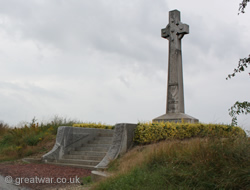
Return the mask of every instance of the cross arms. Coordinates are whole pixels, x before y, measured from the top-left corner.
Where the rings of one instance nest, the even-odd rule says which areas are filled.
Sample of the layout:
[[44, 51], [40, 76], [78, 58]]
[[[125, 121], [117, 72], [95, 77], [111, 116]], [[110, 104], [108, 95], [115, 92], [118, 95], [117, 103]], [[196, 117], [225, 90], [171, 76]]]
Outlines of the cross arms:
[[161, 35], [163, 38], [174, 40], [175, 36], [173, 35], [177, 35], [178, 39], [181, 40], [185, 34], [189, 34], [189, 25], [181, 23], [180, 21], [175, 23], [173, 19], [172, 23], [168, 24], [167, 27], [161, 30]]

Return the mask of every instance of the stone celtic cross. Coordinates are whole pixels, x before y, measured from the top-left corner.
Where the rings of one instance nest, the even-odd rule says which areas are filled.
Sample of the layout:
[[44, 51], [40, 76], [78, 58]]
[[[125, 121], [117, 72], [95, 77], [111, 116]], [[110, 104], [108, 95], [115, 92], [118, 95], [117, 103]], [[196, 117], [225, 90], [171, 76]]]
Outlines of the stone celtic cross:
[[187, 24], [183, 24], [180, 20], [180, 13], [177, 9], [169, 12], [169, 23], [165, 28], [161, 30], [161, 36], [169, 40], [169, 48], [168, 71], [168, 75], [167, 94], [166, 113], [154, 119], [153, 118], [153, 122], [183, 122], [181, 121], [195, 123], [199, 121], [199, 120], [186, 114], [185, 115], [184, 102], [183, 79], [182, 58], [181, 41], [185, 34], [189, 34], [189, 27]]
[[162, 29], [161, 32], [161, 36], [169, 40], [169, 49], [168, 72], [168, 79], [167, 94], [167, 98], [166, 113], [184, 113], [184, 102], [183, 81], [182, 60], [181, 45], [181, 41], [184, 35], [189, 33], [189, 27], [187, 24], [183, 24], [180, 20], [180, 13], [178, 10], [174, 10], [169, 12], [169, 23], [166, 28]]

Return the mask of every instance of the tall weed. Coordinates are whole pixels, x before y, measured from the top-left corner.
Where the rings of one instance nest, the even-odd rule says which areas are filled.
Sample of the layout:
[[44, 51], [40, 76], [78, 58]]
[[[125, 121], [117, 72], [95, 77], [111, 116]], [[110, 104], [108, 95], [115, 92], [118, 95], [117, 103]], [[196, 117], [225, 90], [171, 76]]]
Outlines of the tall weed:
[[95, 187], [96, 190], [113, 189], [119, 189], [123, 190], [128, 189], [209, 189], [250, 189], [250, 161], [250, 139], [245, 137], [243, 138], [202, 138], [204, 139], [197, 138], [186, 140], [170, 140], [135, 148], [119, 159], [117, 160], [115, 165], [116, 169], [113, 168], [114, 176], [106, 181], [102, 182]]
[[19, 158], [26, 155], [31, 155], [36, 152], [40, 150], [37, 150], [30, 147], [38, 146], [44, 139], [48, 140], [49, 137], [55, 137], [57, 130], [59, 126], [72, 126], [75, 121], [68, 120], [57, 116], [55, 116], [54, 119], [47, 123], [46, 124], [42, 123], [41, 124], [37, 123], [35, 117], [34, 117], [30, 123], [24, 123], [21, 127], [17, 128], [7, 128], [7, 130], [2, 136], [0, 139], [0, 160], [13, 159]]

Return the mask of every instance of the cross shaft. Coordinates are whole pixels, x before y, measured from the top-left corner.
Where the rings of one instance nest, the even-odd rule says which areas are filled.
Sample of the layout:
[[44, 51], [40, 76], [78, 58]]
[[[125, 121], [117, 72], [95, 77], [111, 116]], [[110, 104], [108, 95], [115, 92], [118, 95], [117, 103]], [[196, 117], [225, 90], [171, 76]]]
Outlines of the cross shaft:
[[167, 94], [166, 113], [184, 113], [184, 100], [183, 81], [182, 60], [181, 45], [181, 41], [184, 35], [189, 33], [189, 27], [187, 24], [183, 24], [180, 20], [180, 13], [178, 10], [174, 10], [169, 12], [169, 23], [165, 28], [161, 30], [161, 36], [169, 40], [169, 49], [168, 72], [168, 81]]

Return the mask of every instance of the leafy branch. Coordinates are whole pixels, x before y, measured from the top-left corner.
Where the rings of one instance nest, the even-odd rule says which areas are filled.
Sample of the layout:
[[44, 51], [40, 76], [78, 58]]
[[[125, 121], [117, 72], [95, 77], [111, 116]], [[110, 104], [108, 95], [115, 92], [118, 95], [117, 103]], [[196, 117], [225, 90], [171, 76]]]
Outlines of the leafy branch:
[[[237, 68], [235, 68], [233, 73], [228, 75], [229, 76], [225, 79], [227, 80], [232, 78], [230, 77], [233, 77], [237, 74], [235, 73], [239, 73], [245, 71], [245, 70], [248, 66], [250, 63], [250, 54], [248, 58], [244, 58], [239, 60], [239, 63]], [[249, 74], [250, 76], [250, 73]]]
[[[247, 5], [248, 2], [250, 2], [250, 0], [243, 0], [242, 3], [239, 4], [239, 10], [241, 13], [245, 13], [245, 9]], [[239, 12], [238, 14], [240, 14]]]
[[[230, 117], [231, 115], [232, 121], [231, 125], [237, 125], [237, 115], [242, 114], [246, 114], [250, 113], [250, 102], [245, 101], [243, 102], [238, 102], [238, 101], [228, 110], [229, 112]], [[245, 71], [245, 70], [248, 66], [250, 63], [250, 54], [248, 58], [246, 58], [240, 59], [239, 62], [238, 66], [231, 75], [230, 73], [226, 79], [226, 80], [230, 79], [235, 76], [236, 73], [239, 73]], [[245, 13], [245, 9], [247, 5], [250, 1], [250, 0], [242, 0], [242, 3], [240, 3], [239, 10], [241, 13]], [[250, 73], [249, 74], [250, 76]]]
[[238, 102], [238, 101], [227, 111], [229, 111], [229, 115], [232, 117], [232, 121], [231, 125], [236, 126], [237, 124], [237, 115], [241, 114], [245, 114], [246, 115], [250, 113], [250, 102], [245, 101], [243, 102]]

